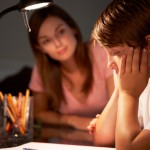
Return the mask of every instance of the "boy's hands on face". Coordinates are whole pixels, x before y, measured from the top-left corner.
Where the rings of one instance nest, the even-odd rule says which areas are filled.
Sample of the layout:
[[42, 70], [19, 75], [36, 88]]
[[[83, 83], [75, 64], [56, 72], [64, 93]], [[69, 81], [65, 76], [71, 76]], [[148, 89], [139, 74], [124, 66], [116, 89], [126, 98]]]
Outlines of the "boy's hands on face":
[[135, 98], [139, 97], [142, 92], [145, 88], [148, 82], [149, 74], [148, 62], [149, 56], [148, 51], [144, 49], [141, 54], [141, 50], [137, 48], [136, 49], [130, 48], [130, 49], [127, 55], [125, 57], [125, 55], [121, 58], [121, 62], [119, 68], [119, 92], [130, 95], [130, 96], [137, 97]]

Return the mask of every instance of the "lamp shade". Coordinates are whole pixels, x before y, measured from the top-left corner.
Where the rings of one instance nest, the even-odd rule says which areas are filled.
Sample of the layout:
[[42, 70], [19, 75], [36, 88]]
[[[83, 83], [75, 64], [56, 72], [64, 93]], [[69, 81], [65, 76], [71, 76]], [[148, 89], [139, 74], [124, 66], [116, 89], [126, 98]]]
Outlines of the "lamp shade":
[[26, 12], [30, 10], [39, 9], [45, 7], [47, 7], [53, 3], [53, 0], [19, 0], [21, 1], [17, 4], [6, 9], [1, 12], [0, 13], [0, 19], [6, 14], [12, 11], [18, 10], [18, 11], [22, 12], [23, 17], [26, 28], [30, 31], [29, 32], [31, 31], [28, 21], [27, 14]]
[[16, 10], [21, 11], [23, 11], [21, 12], [35, 9], [44, 8], [42, 7], [47, 7], [53, 3], [53, 1], [51, 0], [19, 0], [21, 1], [17, 4], [4, 10], [1, 12], [0, 13], [0, 19], [6, 14], [10, 12]]
[[25, 11], [30, 10], [37, 9], [45, 7], [47, 7], [53, 3], [53, 1], [51, 0], [20, 0], [20, 1], [18, 5], [18, 10], [21, 11]]

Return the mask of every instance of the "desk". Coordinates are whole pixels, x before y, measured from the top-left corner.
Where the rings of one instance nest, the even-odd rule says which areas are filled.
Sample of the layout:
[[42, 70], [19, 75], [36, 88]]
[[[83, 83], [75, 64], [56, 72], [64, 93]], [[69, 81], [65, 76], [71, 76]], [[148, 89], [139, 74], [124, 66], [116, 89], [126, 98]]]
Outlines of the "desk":
[[[34, 142], [30, 142], [19, 146], [7, 148], [4, 148], [0, 149], [1, 150], [116, 150], [115, 148], [99, 147], [97, 147], [93, 145], [92, 136], [86, 131], [75, 130], [75, 129], [68, 127], [47, 126], [43, 126], [39, 133], [38, 134], [39, 130], [35, 129], [35, 135]], [[40, 137], [37, 137], [38, 136]], [[24, 148], [26, 149], [23, 149]]]
[[1, 150], [24, 150], [26, 147], [26, 150], [115, 150], [115, 148], [98, 147], [90, 146], [86, 146], [72, 145], [60, 144], [44, 143], [33, 142], [25, 144], [24, 144], [20, 146], [11, 148], [5, 148]]
[[[85, 146], [90, 148], [91, 147], [95, 147], [96, 149], [96, 146], [94, 146], [92, 138], [92, 135], [89, 134], [88, 131], [77, 130], [69, 127], [65, 127], [51, 126], [44, 126], [41, 128], [35, 128], [34, 131], [34, 136], [33, 140], [30, 141], [32, 143], [31, 146], [36, 146], [36, 149], [33, 150], [39, 150], [39, 143], [41, 143], [46, 144], [42, 146], [44, 146], [48, 144], [55, 144], [53, 145], [49, 145], [47, 146], [51, 146], [49, 147], [54, 146], [58, 144], [68, 145]], [[11, 149], [11, 147], [12, 147], [18, 146], [19, 150], [20, 148], [24, 143], [28, 143], [29, 141], [26, 141], [25, 137], [23, 141], [24, 142], [18, 142], [16, 138], [15, 143], [10, 143], [10, 142], [4, 145], [7, 145], [2, 147], [1, 146], [0, 150], [6, 149]], [[68, 150], [74, 150], [72, 148]], [[46, 150], [45, 148], [41, 150]], [[30, 146], [31, 145], [26, 145], [26, 146]], [[50, 149], [53, 150], [57, 150], [55, 149]], [[63, 149], [60, 149], [60, 150], [64, 150]], [[67, 150], [68, 149], [64, 149], [65, 150]], [[36, 142], [38, 143], [33, 143]], [[18, 149], [13, 149], [16, 150]], [[20, 144], [21, 146], [19, 146]], [[86, 150], [88, 150], [87, 148]]]
[[34, 131], [35, 138], [34, 139], [35, 142], [40, 142], [51, 143], [68, 144], [79, 145], [94, 146], [93, 142], [92, 137], [88, 132], [88, 131], [77, 130], [69, 127], [65, 127], [51, 126], [43, 126], [41, 130], [40, 131], [36, 129]]

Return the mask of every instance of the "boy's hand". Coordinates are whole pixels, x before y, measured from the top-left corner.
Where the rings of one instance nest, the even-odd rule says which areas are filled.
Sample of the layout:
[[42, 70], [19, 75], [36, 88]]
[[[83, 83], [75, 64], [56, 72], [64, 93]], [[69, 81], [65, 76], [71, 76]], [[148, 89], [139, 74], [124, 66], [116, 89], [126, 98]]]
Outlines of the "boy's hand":
[[148, 82], [149, 75], [148, 60], [149, 55], [147, 51], [144, 49], [141, 54], [141, 50], [139, 49], [138, 48], [133, 50], [133, 48], [128, 52], [127, 56], [123, 56], [121, 62], [119, 70], [119, 92], [127, 94], [131, 96], [138, 97], [139, 97], [142, 92], [145, 88]]
[[97, 117], [93, 119], [87, 127], [87, 129], [88, 129], [90, 134], [93, 134], [95, 130], [96, 126], [96, 123], [100, 115], [101, 114], [97, 114], [96, 116]]

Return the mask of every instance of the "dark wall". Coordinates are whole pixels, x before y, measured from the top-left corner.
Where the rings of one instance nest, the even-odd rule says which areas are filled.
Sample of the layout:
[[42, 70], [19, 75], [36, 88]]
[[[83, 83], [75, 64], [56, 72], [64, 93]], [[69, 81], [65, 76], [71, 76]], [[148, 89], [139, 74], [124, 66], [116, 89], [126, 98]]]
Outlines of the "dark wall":
[[[21, 13], [19, 11], [16, 11], [9, 13], [3, 17], [0, 21], [0, 80], [9, 75], [13, 74], [19, 70], [24, 66], [30, 66], [32, 67], [34, 62], [34, 58], [32, 54], [28, 40], [27, 33], [28, 32], [25, 27]], [[91, 31], [93, 27], [94, 22], [101, 12], [106, 6], [110, 1], [111, 0], [54, 0], [54, 4], [55, 3], [59, 5], [69, 12], [74, 18], [77, 22], [82, 31], [84, 40], [88, 40], [90, 36]], [[0, 0], [0, 11], [4, 10], [4, 9], [16, 4], [20, 1], [18, 0]]]

